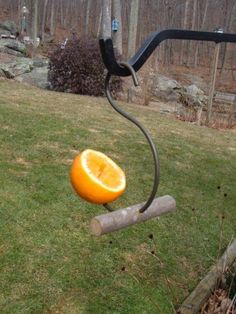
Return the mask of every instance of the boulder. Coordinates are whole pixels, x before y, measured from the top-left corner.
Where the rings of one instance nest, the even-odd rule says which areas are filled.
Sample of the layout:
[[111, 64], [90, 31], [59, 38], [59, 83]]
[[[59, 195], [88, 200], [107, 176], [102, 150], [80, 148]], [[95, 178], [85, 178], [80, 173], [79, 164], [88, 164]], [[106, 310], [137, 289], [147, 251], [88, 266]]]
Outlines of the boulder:
[[196, 124], [199, 125], [201, 124], [201, 117], [203, 109], [207, 104], [207, 96], [205, 96], [204, 92], [194, 84], [187, 86], [185, 86], [183, 92], [181, 96], [181, 101], [185, 106], [190, 108], [190, 110], [194, 110], [196, 115], [195, 118]]
[[0, 78], [4, 77], [5, 78], [6, 77], [4, 72], [1, 68], [0, 71]]
[[1, 40], [0, 42], [0, 53], [2, 53], [10, 55], [17, 57], [23, 57], [26, 55], [22, 53], [8, 48], [4, 46], [2, 48], [1, 44]]
[[33, 66], [36, 67], [43, 67], [48, 66], [48, 59], [44, 58], [34, 58], [33, 61]]
[[23, 82], [45, 89], [47, 89], [49, 85], [48, 80], [48, 66], [45, 66], [41, 67], [35, 68], [29, 73], [25, 73], [15, 78], [18, 81]]
[[153, 101], [156, 97], [159, 101], [160, 100], [168, 102], [179, 101], [181, 94], [181, 92], [183, 87], [175, 80], [174, 80], [162, 75], [157, 75], [153, 77], [152, 89], [151, 92], [152, 96], [151, 96]]
[[21, 75], [25, 73], [31, 72], [33, 68], [33, 62], [31, 59], [27, 58], [17, 58], [17, 59], [10, 61], [2, 63], [0, 63], [0, 69], [4, 74], [6, 78], [13, 78], [17, 76]]
[[8, 49], [12, 50], [14, 52], [12, 53], [17, 52], [21, 53], [21, 55], [26, 55], [26, 46], [24, 44], [17, 40], [11, 39], [1, 39], [0, 42], [0, 51], [3, 52], [9, 51]]
[[0, 27], [0, 33], [1, 37], [6, 37], [4, 36], [9, 37], [10, 37], [11, 33], [11, 32], [4, 29]]
[[15, 76], [11, 69], [12, 68], [10, 68], [5, 64], [0, 64], [0, 77], [4, 77], [9, 79], [13, 79]]
[[40, 55], [33, 59], [29, 58], [21, 57], [16, 57], [7, 53], [0, 53], [0, 77], [17, 80], [21, 82], [25, 82], [32, 85], [37, 86], [41, 88], [48, 88], [48, 59]]
[[204, 79], [204, 78], [198, 75], [191, 73], [183, 73], [184, 80], [186, 83], [186, 85], [193, 85], [193, 84], [197, 86], [202, 90], [205, 92], [207, 92], [209, 90], [209, 86], [207, 82]]
[[12, 21], [8, 20], [8, 21], [1, 22], [0, 25], [0, 29], [10, 32], [10, 34], [12, 34], [16, 35], [16, 34], [18, 30], [18, 29], [14, 21]]
[[194, 108], [203, 107], [207, 104], [207, 97], [201, 89], [194, 84], [187, 86], [184, 87], [181, 97], [181, 100], [185, 105], [190, 106]]

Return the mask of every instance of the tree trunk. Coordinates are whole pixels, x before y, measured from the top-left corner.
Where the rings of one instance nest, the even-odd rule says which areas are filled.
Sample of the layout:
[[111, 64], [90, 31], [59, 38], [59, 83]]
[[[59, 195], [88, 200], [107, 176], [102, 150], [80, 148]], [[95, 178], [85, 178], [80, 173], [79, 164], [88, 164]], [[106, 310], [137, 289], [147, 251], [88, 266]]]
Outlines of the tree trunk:
[[111, 0], [103, 0], [102, 3], [102, 22], [101, 33], [101, 37], [106, 38], [111, 38]]
[[50, 35], [52, 35], [53, 37], [55, 30], [55, 0], [50, 0], [52, 1], [51, 4], [51, 10], [50, 25]]
[[101, 29], [102, 17], [102, 11], [103, 13], [102, 7], [99, 14], [98, 23], [97, 33], [96, 35], [98, 38], [101, 33]]
[[[194, 0], [193, 6], [192, 19], [191, 30], [194, 30], [195, 29], [197, 14], [197, 6], [198, 0]], [[188, 65], [191, 65], [193, 51], [194, 51], [194, 48], [196, 44], [196, 42], [190, 41], [189, 44], [188, 62]]]
[[64, 15], [63, 4], [63, 0], [61, 0], [60, 3], [60, 23], [63, 28], [64, 25]]
[[90, 14], [91, 0], [87, 0], [86, 11], [85, 17], [84, 28], [84, 32], [85, 36], [87, 36], [89, 32], [89, 20]]
[[18, 27], [21, 32], [22, 26], [22, 10], [23, 4], [22, 0], [19, 0], [18, 5]]
[[69, 10], [70, 6], [69, 8], [69, 2], [67, 2], [63, 5], [65, 5], [64, 8], [64, 17], [63, 24], [64, 28], [67, 28], [67, 20], [69, 16]]
[[[190, 0], [186, 0], [185, 4], [184, 17], [183, 25], [183, 29], [187, 29], [188, 27], [189, 16], [190, 4]], [[183, 65], [184, 63], [185, 52], [186, 46], [186, 41], [182, 41], [181, 51], [180, 58], [180, 64]]]
[[[230, 14], [226, 20], [226, 31], [228, 32], [233, 31], [233, 23], [235, 16], [234, 11], [235, 13], [236, 6], [236, 2], [234, 2], [232, 10], [229, 11], [232, 12], [228, 14]], [[226, 44], [225, 43], [223, 50], [224, 48], [223, 53], [223, 57], [221, 69], [221, 74], [224, 69], [226, 64], [227, 56], [228, 53], [227, 52], [228, 45]]]
[[43, 11], [42, 21], [41, 30], [42, 42], [44, 42], [45, 34], [45, 26], [46, 18], [46, 14], [47, 10], [46, 12], [48, 1], [49, 0], [44, 0]]
[[119, 28], [117, 31], [113, 31], [112, 34], [112, 35], [114, 46], [119, 54], [122, 55], [123, 52], [122, 47], [122, 28], [121, 9], [121, 1], [119, 0], [113, 0], [112, 5], [112, 13], [113, 19], [117, 19], [119, 23]]
[[36, 42], [38, 35], [37, 37], [38, 33], [38, 0], [33, 0], [32, 3], [32, 34], [33, 46], [36, 47]]
[[136, 46], [137, 28], [138, 20], [139, 4], [139, 0], [132, 0], [131, 2], [131, 6], [129, 22], [128, 42], [128, 57], [129, 57], [133, 56], [136, 51]]
[[[206, 0], [204, 11], [203, 17], [200, 29], [202, 32], [204, 29], [204, 28], [206, 20], [208, 8], [209, 2], [209, 0]], [[199, 47], [199, 42], [197, 42], [196, 45], [194, 60], [194, 67], [197, 67], [198, 63], [198, 59]]]

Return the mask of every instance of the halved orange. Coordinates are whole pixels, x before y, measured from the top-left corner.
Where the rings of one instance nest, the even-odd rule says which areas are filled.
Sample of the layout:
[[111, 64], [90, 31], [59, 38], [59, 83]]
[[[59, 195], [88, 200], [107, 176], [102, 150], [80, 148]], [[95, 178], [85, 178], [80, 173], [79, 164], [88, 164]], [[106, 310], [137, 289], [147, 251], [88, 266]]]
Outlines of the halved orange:
[[118, 198], [125, 191], [126, 183], [125, 175], [122, 169], [110, 158], [104, 154], [95, 150], [87, 149], [78, 155], [74, 160], [71, 168], [70, 175], [72, 185], [80, 197], [92, 203], [101, 204], [111, 202]]

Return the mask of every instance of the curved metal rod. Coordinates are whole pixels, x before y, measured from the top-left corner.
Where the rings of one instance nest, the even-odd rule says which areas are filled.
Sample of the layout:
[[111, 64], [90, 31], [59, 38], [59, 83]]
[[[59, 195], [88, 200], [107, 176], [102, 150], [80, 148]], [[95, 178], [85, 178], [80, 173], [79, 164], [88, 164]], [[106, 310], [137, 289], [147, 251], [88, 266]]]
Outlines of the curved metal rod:
[[[209, 32], [195, 31], [172, 29], [164, 30], [159, 32], [155, 32], [150, 35], [142, 45], [135, 55], [129, 60], [129, 63], [136, 73], [140, 69], [160, 43], [165, 40], [170, 39], [192, 40], [213, 42], [218, 43], [223, 42], [227, 42], [236, 43], [236, 34], [225, 33], [219, 32]], [[117, 61], [114, 52], [112, 40], [111, 38], [102, 38], [99, 42], [103, 61], [107, 69], [111, 74], [121, 76], [131, 76], [129, 69], [122, 67]]]
[[[106, 96], [109, 101], [109, 102], [114, 109], [120, 114], [127, 119], [133, 123], [142, 131], [148, 142], [150, 146], [153, 155], [154, 163], [154, 181], [152, 190], [150, 195], [148, 199], [144, 205], [139, 209], [139, 212], [142, 213], [150, 206], [155, 197], [158, 188], [160, 177], [160, 168], [158, 154], [154, 143], [148, 132], [139, 121], [119, 107], [118, 106], [112, 96], [110, 90], [109, 82], [111, 77], [111, 75], [108, 71], [108, 73], [105, 80], [105, 90]], [[128, 63], [123, 62], [119, 65], [126, 67], [130, 72], [133, 78], [134, 83], [136, 86], [137, 82], [138, 84], [136, 74], [134, 70]], [[103, 204], [105, 208], [109, 210], [109, 211], [113, 211], [114, 209], [108, 204]]]

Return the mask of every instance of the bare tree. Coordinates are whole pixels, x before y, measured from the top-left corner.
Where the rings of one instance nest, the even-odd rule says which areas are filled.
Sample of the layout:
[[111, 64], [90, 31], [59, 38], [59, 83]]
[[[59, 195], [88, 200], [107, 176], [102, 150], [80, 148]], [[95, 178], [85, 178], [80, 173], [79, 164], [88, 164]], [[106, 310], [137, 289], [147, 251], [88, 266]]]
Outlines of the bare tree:
[[[205, 4], [203, 16], [200, 28], [201, 31], [203, 31], [205, 26], [206, 20], [208, 9], [209, 4], [209, 0], [205, 0]], [[199, 42], [197, 42], [195, 51], [194, 60], [194, 67], [197, 67], [198, 63], [199, 46]], [[200, 11], [199, 14], [201, 11], [200, 9]]]
[[[190, 0], [186, 0], [185, 3], [184, 16], [183, 25], [183, 29], [187, 29], [188, 28], [188, 24], [190, 12]], [[186, 41], [182, 41], [181, 51], [180, 60], [180, 64], [183, 64], [184, 56], [185, 55]]]
[[84, 28], [84, 32], [85, 36], [87, 36], [89, 32], [89, 20], [90, 14], [91, 0], [87, 0], [86, 10], [85, 17]]
[[[191, 24], [191, 30], [194, 30], [196, 25], [197, 17], [197, 6], [198, 0], [194, 0], [193, 3], [192, 17]], [[191, 64], [192, 58], [192, 53], [194, 49], [195, 45], [196, 47], [196, 42], [191, 41], [190, 43], [189, 41], [189, 47], [188, 60], [188, 64]]]
[[128, 57], [130, 57], [135, 53], [136, 49], [136, 44], [137, 32], [138, 22], [139, 4], [139, 0], [132, 0], [131, 2], [131, 6], [129, 22], [128, 42]]
[[63, 0], [60, 0], [60, 22], [61, 26], [64, 26], [64, 13]]
[[31, 0], [31, 14], [30, 18], [31, 22], [31, 37], [33, 41], [33, 45], [35, 48], [36, 44], [36, 40], [38, 36], [38, 0]]
[[54, 35], [55, 29], [55, 0], [51, 0], [51, 9], [50, 24], [50, 34], [53, 35]]
[[67, 28], [68, 21], [70, 17], [69, 18], [70, 3], [69, 1], [65, 2], [64, 3], [64, 19], [63, 24], [64, 28]]
[[113, 30], [112, 36], [115, 48], [120, 55], [122, 55], [123, 51], [122, 46], [122, 28], [121, 9], [121, 1], [119, 0], [113, 0], [112, 5], [112, 14], [113, 20], [117, 20], [119, 24], [118, 25], [118, 30], [114, 31]]
[[[227, 31], [233, 31], [233, 22], [235, 18], [236, 5], [236, 1], [235, 3], [234, 1], [232, 9], [230, 10], [228, 14], [228, 18], [226, 20], [226, 28], [228, 28]], [[228, 44], [225, 44], [224, 47], [223, 55], [222, 59], [221, 74], [224, 69], [226, 64], [226, 63], [228, 51]]]
[[43, 9], [42, 22], [41, 26], [41, 30], [42, 42], [44, 41], [45, 35], [45, 28], [46, 16], [48, 0], [44, 0]]
[[99, 36], [101, 32], [101, 28], [102, 18], [102, 13], [103, 11], [101, 7], [99, 14], [98, 21], [98, 26], [97, 30], [96, 37], [100, 37]]
[[111, 0], [103, 0], [102, 3], [102, 18], [101, 37], [106, 38], [110, 38], [111, 36]]

